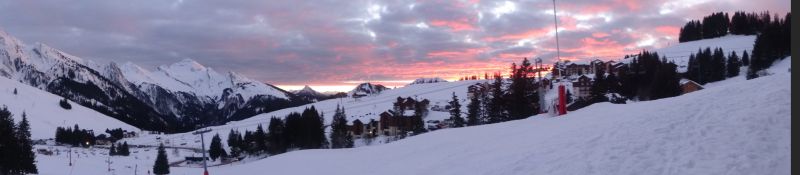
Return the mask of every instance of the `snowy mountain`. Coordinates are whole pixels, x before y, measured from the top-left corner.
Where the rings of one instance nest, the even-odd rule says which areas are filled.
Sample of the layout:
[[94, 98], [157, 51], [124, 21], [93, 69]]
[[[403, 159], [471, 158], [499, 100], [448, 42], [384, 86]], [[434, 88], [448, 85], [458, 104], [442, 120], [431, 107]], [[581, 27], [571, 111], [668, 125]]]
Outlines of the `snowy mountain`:
[[356, 97], [367, 96], [380, 93], [381, 92], [388, 89], [388, 88], [380, 84], [374, 85], [370, 83], [362, 83], [357, 86], [347, 94], [351, 97]]
[[415, 80], [411, 83], [409, 85], [419, 84], [432, 83], [449, 82], [445, 80], [438, 77], [435, 78], [420, 78]]
[[64, 98], [4, 77], [0, 77], [0, 106], [6, 106], [14, 116], [16, 123], [22, 119], [22, 113], [25, 113], [33, 129], [31, 131], [32, 139], [45, 139], [52, 138], [57, 127], [71, 127], [78, 123], [81, 128], [94, 130], [101, 133], [107, 129], [121, 128], [130, 131], [138, 131], [137, 128], [83, 106], [70, 102], [72, 108], [69, 111], [59, 106], [59, 101]]
[[299, 97], [310, 101], [314, 101], [314, 102], [323, 100], [327, 99], [332, 95], [321, 93], [313, 89], [307, 85], [302, 88], [304, 89], [293, 91], [292, 93]]
[[161, 66], [155, 71], [150, 71], [132, 63], [101, 65], [77, 57], [40, 43], [30, 47], [4, 32], [0, 32], [0, 76], [12, 79], [67, 98], [102, 113], [143, 129], [165, 131], [186, 131], [202, 126], [221, 124], [228, 121], [241, 119], [261, 113], [306, 103], [306, 101], [271, 85], [262, 83], [232, 72], [221, 74], [192, 60], [188, 59], [169, 65]]

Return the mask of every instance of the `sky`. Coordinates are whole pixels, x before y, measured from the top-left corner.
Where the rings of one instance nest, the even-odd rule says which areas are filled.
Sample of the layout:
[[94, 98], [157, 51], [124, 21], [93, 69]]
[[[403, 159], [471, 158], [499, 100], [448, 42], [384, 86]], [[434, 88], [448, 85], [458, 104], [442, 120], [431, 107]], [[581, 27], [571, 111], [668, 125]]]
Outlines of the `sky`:
[[[439, 77], [452, 80], [469, 75], [482, 75], [486, 72], [506, 72], [512, 62], [519, 62], [524, 58], [541, 58], [545, 64], [556, 62], [556, 44], [552, 0], [493, 1], [475, 0], [403, 0], [381, 1], [360, 0], [270, 1], [240, 0], [213, 1], [197, 0], [80, 0], [10, 0], [0, 2], [0, 29], [30, 44], [42, 42], [71, 54], [103, 64], [110, 62], [132, 62], [150, 70], [188, 58], [221, 72], [231, 71], [287, 89], [299, 89], [308, 84], [319, 91], [346, 91], [361, 82], [374, 82], [392, 87], [399, 86], [420, 77]], [[559, 43], [562, 60], [616, 60], [644, 49], [654, 49], [676, 44], [680, 27], [689, 20], [699, 19], [713, 12], [766, 11], [783, 15], [790, 10], [791, 0], [575, 0], [556, 2], [557, 10]]]

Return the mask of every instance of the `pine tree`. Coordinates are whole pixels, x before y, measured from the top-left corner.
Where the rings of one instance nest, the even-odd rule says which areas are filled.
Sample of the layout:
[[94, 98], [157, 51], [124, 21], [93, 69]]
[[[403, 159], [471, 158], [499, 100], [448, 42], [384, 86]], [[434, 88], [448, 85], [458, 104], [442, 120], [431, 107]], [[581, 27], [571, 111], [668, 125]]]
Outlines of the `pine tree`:
[[287, 148], [300, 148], [302, 145], [303, 130], [302, 117], [300, 113], [292, 112], [286, 116], [285, 121], [285, 130], [283, 135], [285, 140], [286, 140], [285, 145], [286, 143]]
[[603, 70], [597, 70], [598, 74], [595, 75], [594, 83], [592, 85], [590, 95], [590, 100], [589, 98], [590, 103], [606, 102], [609, 99], [605, 96], [608, 91], [608, 85], [605, 79], [604, 73]]
[[254, 152], [258, 152], [265, 151], [266, 149], [267, 134], [264, 130], [261, 124], [259, 124], [256, 130], [253, 134], [253, 140], [255, 143], [255, 144], [252, 149]]
[[3, 106], [0, 110], [0, 174], [18, 174], [21, 168], [19, 162], [21, 156], [20, 151], [20, 147], [12, 115], [8, 110], [6, 106]]
[[452, 100], [448, 102], [450, 106], [451, 107], [449, 112], [450, 114], [450, 118], [453, 122], [453, 125], [450, 127], [456, 127], [454, 128], [462, 127], [466, 124], [464, 120], [461, 116], [461, 106], [459, 102], [458, 98], [453, 91], [452, 96]]
[[301, 115], [301, 119], [302, 121], [301, 126], [302, 130], [301, 131], [302, 135], [299, 144], [301, 149], [313, 149], [324, 148], [328, 144], [327, 139], [324, 132], [324, 118], [318, 112], [314, 106], [310, 106], [312, 107], [305, 109]]
[[275, 117], [270, 118], [270, 123], [268, 127], [268, 146], [267, 153], [274, 155], [286, 152], [288, 146], [285, 134], [285, 125], [282, 119]]
[[14, 87], [13, 94], [15, 95], [19, 94], [18, 93], [17, 89], [15, 88]]
[[532, 68], [530, 63], [526, 57], [519, 66], [518, 68], [512, 64], [512, 73], [511, 78], [512, 82], [510, 86], [507, 101], [507, 110], [509, 114], [509, 118], [513, 120], [526, 118], [534, 114], [539, 111], [538, 98], [532, 80], [529, 76], [532, 72]]
[[740, 62], [738, 57], [736, 54], [736, 52], [732, 52], [729, 56], [727, 61], [726, 64], [726, 70], [727, 68], [726, 76], [730, 78], [730, 77], [734, 77], [739, 75], [740, 68], [741, 66], [741, 62]]
[[35, 164], [35, 155], [33, 151], [33, 147], [31, 139], [30, 126], [29, 122], [28, 122], [26, 114], [23, 111], [22, 115], [22, 119], [18, 125], [16, 135], [17, 133], [17, 138], [19, 142], [21, 150], [20, 150], [19, 154], [21, 154], [19, 160], [21, 173], [26, 174], [37, 174], [38, 172], [37, 168]]
[[153, 168], [153, 173], [157, 175], [165, 175], [170, 173], [168, 161], [165, 149], [163, 144], [160, 144], [155, 162]]
[[112, 143], [110, 148], [109, 151], [109, 156], [116, 156], [117, 154], [117, 149], [116, 144], [114, 144]]
[[239, 146], [240, 142], [240, 136], [238, 135], [238, 131], [231, 129], [229, 132], [227, 142], [228, 146], [230, 150], [230, 155], [233, 157], [239, 157], [241, 154]]
[[208, 152], [210, 157], [213, 161], [216, 161], [217, 158], [223, 157], [227, 157], [227, 154], [223, 148], [219, 134], [215, 134], [212, 138], [209, 148]]
[[680, 76], [677, 73], [677, 67], [674, 63], [663, 61], [659, 67], [656, 71], [650, 86], [651, 88], [651, 96], [650, 100], [654, 100], [663, 98], [672, 97], [680, 95], [681, 91], [679, 83]]
[[712, 67], [713, 65], [712, 71], [713, 69], [712, 77], [713, 77], [712, 81], [720, 81], [725, 79], [725, 72], [726, 74], [725, 64], [726, 60], [722, 48], [718, 48], [714, 50], [714, 52], [712, 62], [713, 62]]
[[130, 155], [129, 144], [128, 146], [127, 142], [123, 142], [121, 146], [119, 147], [118, 154], [124, 156], [128, 156]]
[[502, 87], [502, 78], [499, 73], [495, 73], [494, 77], [495, 81], [491, 84], [492, 91], [491, 95], [492, 97], [487, 106], [487, 113], [488, 123], [496, 123], [506, 121], [505, 104], [503, 97], [504, 93]]
[[478, 118], [482, 115], [480, 114], [481, 110], [481, 103], [480, 99], [479, 94], [474, 94], [470, 97], [470, 101], [467, 107], [468, 111], [467, 118], [467, 126], [475, 126], [480, 124], [480, 118]]
[[744, 51], [742, 58], [742, 65], [745, 66], [749, 66], [750, 62], [750, 57], [747, 51]]
[[331, 125], [331, 132], [330, 136], [331, 148], [337, 149], [338, 148], [353, 148], [353, 143], [352, 136], [348, 133], [349, 131], [347, 123], [348, 123], [344, 109], [344, 108], [337, 105], [336, 109]]

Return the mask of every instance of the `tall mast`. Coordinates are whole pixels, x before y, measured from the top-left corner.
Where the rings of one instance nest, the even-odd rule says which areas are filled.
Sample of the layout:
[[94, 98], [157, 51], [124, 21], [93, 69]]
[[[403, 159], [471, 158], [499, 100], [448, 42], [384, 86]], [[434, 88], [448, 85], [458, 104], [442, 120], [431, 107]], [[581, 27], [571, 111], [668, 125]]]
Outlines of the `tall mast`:
[[554, 21], [556, 41], [557, 51], [557, 57], [559, 63], [560, 61], [560, 48], [559, 44], [558, 29], [558, 24], [556, 6], [555, 0], [553, 0]]

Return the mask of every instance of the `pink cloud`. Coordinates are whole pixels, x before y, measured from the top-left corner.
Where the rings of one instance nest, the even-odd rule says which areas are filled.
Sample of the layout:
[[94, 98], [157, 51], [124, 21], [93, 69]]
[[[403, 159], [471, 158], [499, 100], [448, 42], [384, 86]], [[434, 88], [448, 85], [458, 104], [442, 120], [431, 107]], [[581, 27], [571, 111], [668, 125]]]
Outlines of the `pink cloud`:
[[465, 18], [460, 19], [452, 21], [444, 20], [433, 20], [429, 23], [433, 26], [450, 28], [450, 30], [454, 32], [463, 31], [471, 31], [476, 29], [477, 28]]

